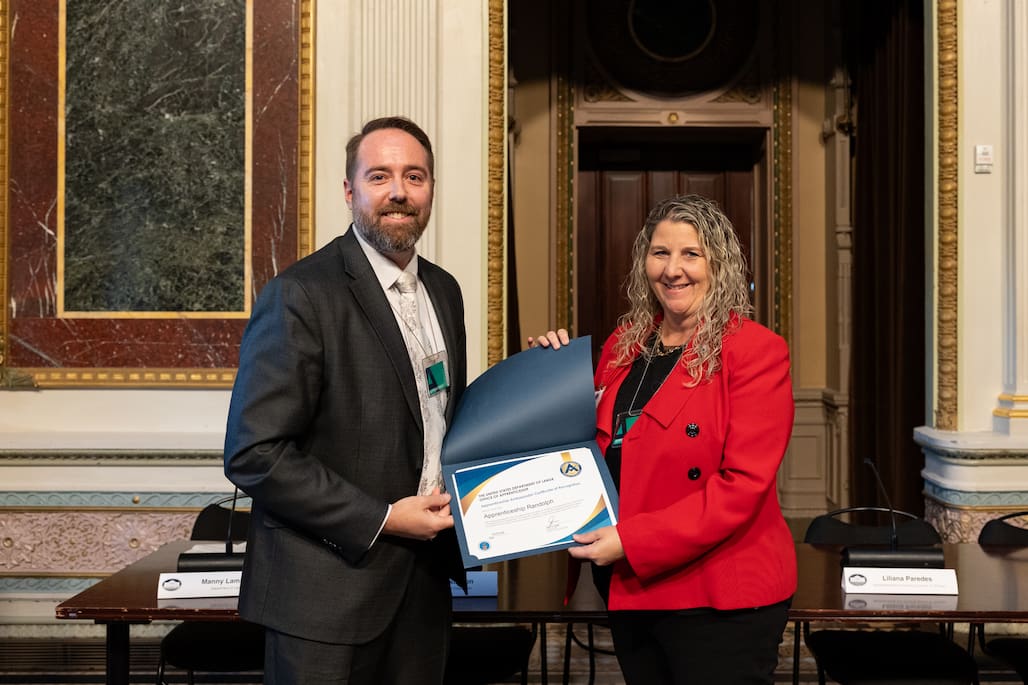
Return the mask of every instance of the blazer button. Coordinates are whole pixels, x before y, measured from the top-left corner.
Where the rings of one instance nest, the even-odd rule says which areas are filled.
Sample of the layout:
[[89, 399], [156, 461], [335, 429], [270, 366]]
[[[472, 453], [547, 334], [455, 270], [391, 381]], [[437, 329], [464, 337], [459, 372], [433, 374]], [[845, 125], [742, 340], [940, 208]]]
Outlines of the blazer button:
[[689, 423], [686, 427], [685, 431], [688, 437], [694, 438], [698, 436], [700, 431], [698, 424], [694, 423]]
[[691, 480], [697, 480], [701, 474], [701, 470], [697, 467], [693, 467], [689, 469], [687, 476]]

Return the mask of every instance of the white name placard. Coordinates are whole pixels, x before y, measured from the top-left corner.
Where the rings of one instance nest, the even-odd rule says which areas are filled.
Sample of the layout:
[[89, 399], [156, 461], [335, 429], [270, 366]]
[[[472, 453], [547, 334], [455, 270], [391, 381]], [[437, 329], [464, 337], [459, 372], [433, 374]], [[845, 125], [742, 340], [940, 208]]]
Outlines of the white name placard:
[[212, 597], [229, 597], [238, 596], [241, 578], [241, 571], [206, 571], [204, 572], [176, 572], [160, 573], [157, 591], [157, 599]]
[[953, 595], [958, 594], [957, 578], [954, 569], [844, 567], [842, 574], [842, 588], [846, 594]]

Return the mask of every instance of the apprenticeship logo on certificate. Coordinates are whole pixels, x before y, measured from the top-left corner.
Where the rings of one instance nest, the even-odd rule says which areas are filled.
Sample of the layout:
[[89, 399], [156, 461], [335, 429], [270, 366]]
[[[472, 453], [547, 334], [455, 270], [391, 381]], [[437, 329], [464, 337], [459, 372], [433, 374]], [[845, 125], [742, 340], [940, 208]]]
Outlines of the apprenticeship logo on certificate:
[[579, 447], [504, 460], [456, 470], [453, 475], [454, 497], [459, 502], [463, 537], [469, 554], [484, 563], [499, 557], [539, 553], [573, 544], [573, 535], [616, 523], [616, 514], [608, 497], [603, 478], [590, 449]]

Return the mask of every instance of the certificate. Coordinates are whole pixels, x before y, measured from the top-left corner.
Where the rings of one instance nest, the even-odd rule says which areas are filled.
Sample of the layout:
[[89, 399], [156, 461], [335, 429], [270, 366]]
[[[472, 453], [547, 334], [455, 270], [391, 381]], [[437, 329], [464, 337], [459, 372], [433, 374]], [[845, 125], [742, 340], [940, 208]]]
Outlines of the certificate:
[[617, 494], [603, 458], [595, 442], [596, 420], [590, 340], [583, 336], [557, 350], [536, 348], [521, 352], [491, 367], [468, 387], [459, 403], [443, 444], [441, 459], [446, 490], [452, 494], [451, 507], [465, 567], [563, 549], [575, 545], [572, 535], [617, 523]]
[[616, 514], [607, 494], [608, 488], [591, 449], [584, 447], [574, 448], [494, 461], [458, 469], [452, 475], [452, 494], [460, 509], [458, 534], [469, 554], [479, 563], [565, 548], [574, 544], [573, 535], [616, 523]]

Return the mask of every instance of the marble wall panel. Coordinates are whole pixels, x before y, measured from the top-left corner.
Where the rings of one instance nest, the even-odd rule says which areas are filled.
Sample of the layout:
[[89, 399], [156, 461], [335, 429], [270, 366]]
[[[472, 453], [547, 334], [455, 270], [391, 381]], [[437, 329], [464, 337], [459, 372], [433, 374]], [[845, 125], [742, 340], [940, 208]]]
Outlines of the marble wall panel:
[[63, 229], [63, 290], [65, 311], [102, 312], [123, 311], [244, 312], [246, 0], [181, 0], [177, 2], [130, 3], [92, 0], [66, 0], [64, 119], [64, 168]]
[[[213, 285], [204, 287], [211, 300], [177, 291], [172, 306], [202, 308], [202, 318], [192, 318], [186, 309], [150, 315], [139, 313], [61, 314], [58, 308], [58, 157], [61, 0], [12, 0], [10, 6], [10, 111], [9, 220], [0, 230], [6, 232], [9, 264], [4, 303], [8, 308], [7, 331], [0, 330], [0, 338], [6, 338], [6, 366], [38, 371], [92, 367], [215, 369], [235, 367], [247, 310], [228, 315], [207, 311], [237, 303], [239, 286], [235, 275], [224, 292], [212, 293]], [[298, 123], [301, 34], [301, 0], [284, 1], [245, 0], [252, 15], [252, 45], [248, 122], [252, 143], [250, 200], [252, 217], [250, 290], [254, 292], [298, 256], [299, 235], [298, 166], [301, 149]], [[201, 237], [190, 248], [193, 258], [233, 271], [225, 244], [208, 246]], [[118, 288], [125, 284], [120, 272], [100, 283], [89, 282], [84, 293]], [[171, 11], [183, 3], [162, 0], [144, 3], [118, 3]], [[204, 5], [212, 11], [228, 0], [191, 0], [188, 6]], [[226, 155], [214, 130], [215, 139], [197, 148], [217, 148]], [[50, 384], [61, 385], [61, 373], [47, 373]], [[141, 241], [128, 231], [111, 239]], [[160, 143], [164, 134], [156, 130], [151, 145]], [[211, 55], [219, 64], [227, 62], [225, 55]], [[93, 6], [85, 0], [72, 0], [73, 5]], [[101, 249], [95, 245], [85, 248], [85, 253]], [[142, 247], [161, 250], [148, 242]], [[219, 184], [230, 176], [218, 176]], [[189, 30], [207, 30], [194, 25]]]

